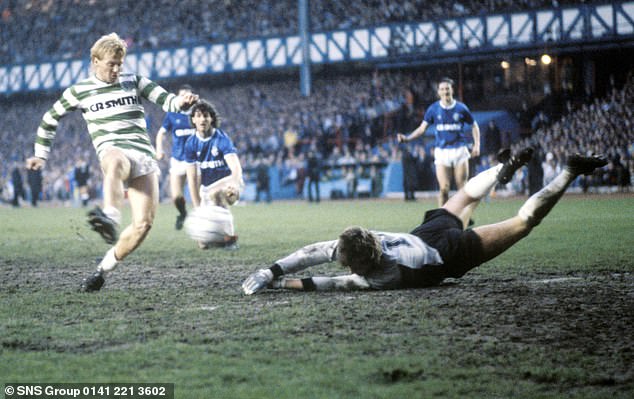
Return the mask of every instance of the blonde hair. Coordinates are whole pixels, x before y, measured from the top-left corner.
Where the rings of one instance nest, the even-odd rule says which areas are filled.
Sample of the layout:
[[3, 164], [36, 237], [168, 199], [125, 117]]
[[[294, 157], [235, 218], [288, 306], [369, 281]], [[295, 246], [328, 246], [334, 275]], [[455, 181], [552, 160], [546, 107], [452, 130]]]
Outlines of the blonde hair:
[[340, 235], [338, 241], [338, 257], [341, 264], [350, 268], [353, 273], [363, 276], [368, 274], [373, 270], [379, 267], [382, 253], [381, 243], [378, 237], [369, 230], [358, 226], [353, 226], [345, 229]]
[[118, 56], [125, 57], [127, 50], [127, 45], [125, 41], [119, 37], [119, 35], [113, 32], [98, 39], [93, 45], [90, 51], [91, 56], [91, 60], [96, 58], [101, 60], [102, 59], [109, 55], [114, 55]]

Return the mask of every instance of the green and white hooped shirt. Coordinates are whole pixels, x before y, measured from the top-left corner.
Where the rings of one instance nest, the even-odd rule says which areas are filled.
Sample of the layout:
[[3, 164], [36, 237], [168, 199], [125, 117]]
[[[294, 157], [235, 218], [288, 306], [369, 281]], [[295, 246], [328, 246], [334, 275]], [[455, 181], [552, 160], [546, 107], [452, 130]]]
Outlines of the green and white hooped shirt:
[[77, 109], [81, 110], [94, 146], [98, 155], [107, 148], [113, 146], [124, 149], [132, 149], [154, 157], [155, 152], [148, 134], [142, 99], [148, 100], [158, 105], [166, 112], [176, 112], [180, 110], [176, 95], [169, 93], [159, 85], [146, 78], [131, 74], [122, 74], [116, 83], [106, 83], [93, 76], [75, 84], [66, 89], [50, 110], [45, 113], [38, 129], [35, 144], [35, 156], [47, 159], [60, 119], [66, 114]]

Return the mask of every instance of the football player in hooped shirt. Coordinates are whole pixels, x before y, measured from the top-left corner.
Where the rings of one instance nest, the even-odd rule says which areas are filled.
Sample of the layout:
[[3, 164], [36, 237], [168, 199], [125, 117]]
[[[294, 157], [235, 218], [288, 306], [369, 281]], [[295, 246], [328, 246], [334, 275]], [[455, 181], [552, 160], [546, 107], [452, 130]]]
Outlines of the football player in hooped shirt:
[[[436, 169], [436, 174], [439, 186], [438, 206], [442, 206], [448, 199], [452, 175], [455, 180], [458, 189], [462, 188], [468, 179], [468, 158], [480, 156], [480, 132], [479, 127], [466, 105], [454, 99], [453, 94], [453, 79], [444, 78], [438, 83], [437, 92], [440, 100], [432, 104], [427, 110], [420, 126], [409, 135], [397, 134], [398, 142], [407, 142], [422, 136], [430, 125], [434, 124], [436, 129], [434, 154]], [[473, 139], [473, 148], [469, 151], [469, 144], [463, 134], [464, 125], [470, 125]]]
[[[169, 175], [170, 173], [170, 186], [171, 198], [179, 213], [177, 217], [175, 226], [177, 230], [182, 229], [184, 221], [187, 215], [185, 199], [183, 189], [186, 182], [186, 173], [187, 165], [184, 152], [187, 139], [194, 134], [195, 130], [190, 123], [189, 112], [168, 112], [165, 117], [156, 137], [156, 156], [158, 160], [163, 159], [165, 155], [164, 148], [164, 140], [166, 133], [170, 133], [172, 142]], [[184, 95], [193, 91], [190, 85], [184, 85], [179, 88], [179, 95]]]
[[[158, 206], [159, 190], [158, 178], [160, 171], [155, 158], [155, 151], [147, 131], [143, 101], [147, 100], [161, 107], [164, 112], [175, 112], [187, 108], [198, 100], [198, 95], [191, 93], [180, 96], [170, 93], [147, 78], [122, 71], [127, 50], [127, 43], [114, 32], [100, 38], [94, 43], [90, 51], [91, 76], [70, 86], [44, 115], [38, 129], [34, 149], [34, 156], [27, 159], [27, 168], [37, 170], [45, 167], [61, 118], [75, 110], [81, 110], [103, 173], [103, 209], [97, 206], [88, 213], [88, 223], [111, 247], [100, 261], [96, 271], [82, 281], [80, 289], [86, 292], [99, 291], [104, 284], [106, 276], [115, 270], [118, 264], [138, 248], [150, 232]], [[121, 211], [126, 197], [125, 185], [127, 188], [127, 197], [131, 212], [131, 223], [119, 232], [122, 219]]]
[[[228, 135], [219, 128], [220, 119], [214, 106], [207, 101], [201, 100], [191, 107], [190, 120], [196, 131], [187, 141], [185, 145], [185, 159], [188, 164], [187, 169], [187, 177], [188, 185], [194, 207], [214, 205], [226, 208], [236, 202], [239, 198], [240, 191], [244, 185], [242, 174], [242, 169], [236, 149]], [[224, 240], [227, 247], [234, 246], [238, 236], [232, 234]], [[206, 249], [205, 244], [200, 244], [201, 248]]]

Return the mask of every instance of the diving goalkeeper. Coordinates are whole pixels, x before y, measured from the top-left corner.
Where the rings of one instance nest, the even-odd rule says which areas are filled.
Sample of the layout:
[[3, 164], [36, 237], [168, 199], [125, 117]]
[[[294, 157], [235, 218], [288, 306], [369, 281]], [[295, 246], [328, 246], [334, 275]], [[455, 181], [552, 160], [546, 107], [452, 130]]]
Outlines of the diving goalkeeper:
[[[511, 157], [508, 149], [499, 156], [501, 163], [475, 176], [440, 208], [427, 211], [423, 223], [409, 233], [393, 233], [372, 231], [362, 227], [350, 227], [344, 230], [336, 240], [321, 242], [309, 245], [275, 262], [273, 266], [253, 272], [242, 284], [243, 293], [250, 295], [267, 288], [282, 288], [302, 290], [355, 289], [392, 289], [426, 287], [438, 285], [446, 278], [458, 278], [479, 265], [498, 256], [532, 231], [551, 210], [577, 176], [591, 173], [597, 168], [606, 165], [607, 161], [602, 157], [573, 155], [568, 158], [567, 166], [556, 178], [525, 202], [514, 217], [495, 224], [481, 226], [468, 230], [463, 230], [464, 223], [471, 215], [472, 205], [486, 196], [499, 181], [508, 181], [515, 171], [530, 160], [533, 150], [528, 148]], [[349, 269], [352, 274], [330, 277], [287, 278], [286, 275], [298, 272], [312, 266], [334, 261]]]

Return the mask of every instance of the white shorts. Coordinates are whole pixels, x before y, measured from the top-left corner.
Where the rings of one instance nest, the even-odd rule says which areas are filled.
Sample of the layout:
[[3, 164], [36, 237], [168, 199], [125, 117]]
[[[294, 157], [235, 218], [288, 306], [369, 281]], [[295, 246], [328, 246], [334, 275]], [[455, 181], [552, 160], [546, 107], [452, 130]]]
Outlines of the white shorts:
[[434, 164], [440, 166], [455, 167], [461, 164], [466, 161], [470, 158], [470, 153], [467, 147], [463, 147], [451, 148], [435, 148], [434, 153]]
[[[115, 148], [123, 153], [130, 162], [130, 173], [128, 179], [129, 180], [154, 173], [158, 176], [161, 174], [158, 162], [152, 157], [144, 153], [134, 150], [124, 149], [117, 147], [110, 147]], [[103, 150], [99, 157], [101, 163], [102, 158], [107, 154], [110, 149]]]
[[199, 193], [201, 201], [200, 206], [214, 206], [216, 205], [215, 201], [211, 199], [211, 193], [217, 190], [217, 187], [205, 186], [201, 186], [199, 190]]
[[187, 167], [189, 164], [185, 161], [181, 161], [176, 159], [172, 157], [171, 159], [170, 157], [170, 166], [169, 173], [173, 175], [183, 176], [186, 175]]

